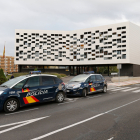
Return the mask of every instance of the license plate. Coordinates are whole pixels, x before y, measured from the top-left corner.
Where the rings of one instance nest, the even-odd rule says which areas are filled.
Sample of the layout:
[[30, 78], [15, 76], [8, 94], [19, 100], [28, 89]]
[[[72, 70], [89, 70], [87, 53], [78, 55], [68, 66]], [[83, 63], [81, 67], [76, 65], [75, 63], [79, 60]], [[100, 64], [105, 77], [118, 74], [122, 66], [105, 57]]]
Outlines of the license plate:
[[70, 90], [67, 90], [67, 92], [70, 92]]

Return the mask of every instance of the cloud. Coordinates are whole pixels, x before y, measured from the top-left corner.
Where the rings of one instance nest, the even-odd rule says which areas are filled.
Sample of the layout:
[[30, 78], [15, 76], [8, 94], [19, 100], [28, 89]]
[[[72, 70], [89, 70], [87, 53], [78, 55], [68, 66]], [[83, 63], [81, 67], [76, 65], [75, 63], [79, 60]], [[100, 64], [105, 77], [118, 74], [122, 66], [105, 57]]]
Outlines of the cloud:
[[6, 55], [14, 56], [15, 43], [15, 29], [24, 29], [47, 30], [76, 30], [86, 28], [99, 26], [127, 21], [130, 21], [140, 26], [140, 8], [139, 10], [140, 1], [136, 0], [103, 0], [105, 1], [99, 0], [66, 0], [37, 0], [4, 0], [6, 1], [1, 1], [0, 8], [0, 48], [1, 56], [3, 51], [4, 43], [6, 40]]

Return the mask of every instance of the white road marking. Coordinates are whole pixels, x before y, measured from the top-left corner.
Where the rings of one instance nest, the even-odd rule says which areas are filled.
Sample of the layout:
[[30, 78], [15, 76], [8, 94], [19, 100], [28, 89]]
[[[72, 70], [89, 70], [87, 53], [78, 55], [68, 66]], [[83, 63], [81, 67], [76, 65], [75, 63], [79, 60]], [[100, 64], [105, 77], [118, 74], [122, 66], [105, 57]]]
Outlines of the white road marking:
[[124, 88], [120, 88], [112, 90], [110, 91], [116, 91], [126, 89], [131, 88], [129, 87], [122, 87]]
[[128, 90], [124, 90], [121, 92], [125, 92], [137, 89], [140, 87], [134, 87], [136, 88], [126, 89]]
[[[4, 130], [0, 131], [0, 134], [7, 132], [20, 127], [24, 126], [29, 124], [40, 120], [51, 116], [44, 116], [46, 117], [42, 117], [34, 119], [23, 121], [9, 124], [3, 125], [0, 126], [0, 128], [9, 126], [14, 125], [15, 125], [17, 126], [14, 126], [10, 128], [8, 128]], [[20, 124], [18, 125], [15, 124]]]
[[32, 109], [21, 111], [16, 112], [12, 113], [4, 114], [6, 115], [10, 115], [19, 113], [24, 112], [25, 112], [38, 109], [40, 108], [36, 108]]
[[136, 93], [140, 92], [140, 90], [135, 90], [137, 91], [132, 91], [132, 92]]
[[58, 105], [66, 104], [69, 103], [77, 101], [75, 100], [69, 102], [59, 103]]
[[140, 97], [139, 99], [133, 101], [118, 107], [110, 110], [103, 113], [101, 113], [99, 114], [84, 120], [73, 124], [67, 126], [56, 130], [43, 135], [36, 138], [30, 139], [33, 140], [39, 140], [52, 135], [59, 132], [73, 127], [86, 122], [94, 119], [104, 115], [105, 114], [109, 113], [116, 110], [131, 104], [136, 102], [139, 101], [140, 101]]
[[115, 87], [111, 88], [106, 89], [108, 90], [111, 90], [119, 88], [120, 87]]
[[111, 140], [115, 137], [113, 137], [107, 140]]

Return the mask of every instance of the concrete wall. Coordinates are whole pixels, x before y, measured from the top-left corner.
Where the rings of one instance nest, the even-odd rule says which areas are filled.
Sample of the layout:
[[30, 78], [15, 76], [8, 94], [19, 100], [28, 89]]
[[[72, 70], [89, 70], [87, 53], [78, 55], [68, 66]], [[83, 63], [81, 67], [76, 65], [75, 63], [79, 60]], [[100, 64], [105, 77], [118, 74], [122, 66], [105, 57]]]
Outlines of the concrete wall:
[[135, 65], [134, 63], [133, 68], [133, 76], [135, 77], [140, 76], [140, 65]]

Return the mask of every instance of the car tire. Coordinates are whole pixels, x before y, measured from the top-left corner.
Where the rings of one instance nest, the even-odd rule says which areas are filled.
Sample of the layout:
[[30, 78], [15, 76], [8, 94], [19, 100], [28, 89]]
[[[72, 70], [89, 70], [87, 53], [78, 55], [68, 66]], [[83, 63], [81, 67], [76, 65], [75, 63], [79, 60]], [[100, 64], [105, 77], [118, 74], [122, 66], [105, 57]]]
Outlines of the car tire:
[[7, 100], [4, 105], [4, 111], [8, 113], [17, 111], [19, 107], [19, 103], [17, 99], [13, 98], [11, 98]]
[[82, 93], [82, 97], [86, 97], [87, 95], [87, 90], [85, 89], [83, 89]]
[[65, 97], [63, 92], [59, 92], [56, 96], [56, 99], [55, 99], [57, 103], [62, 103], [64, 101]]
[[103, 91], [103, 93], [106, 93], [107, 91], [107, 86], [104, 86]]

